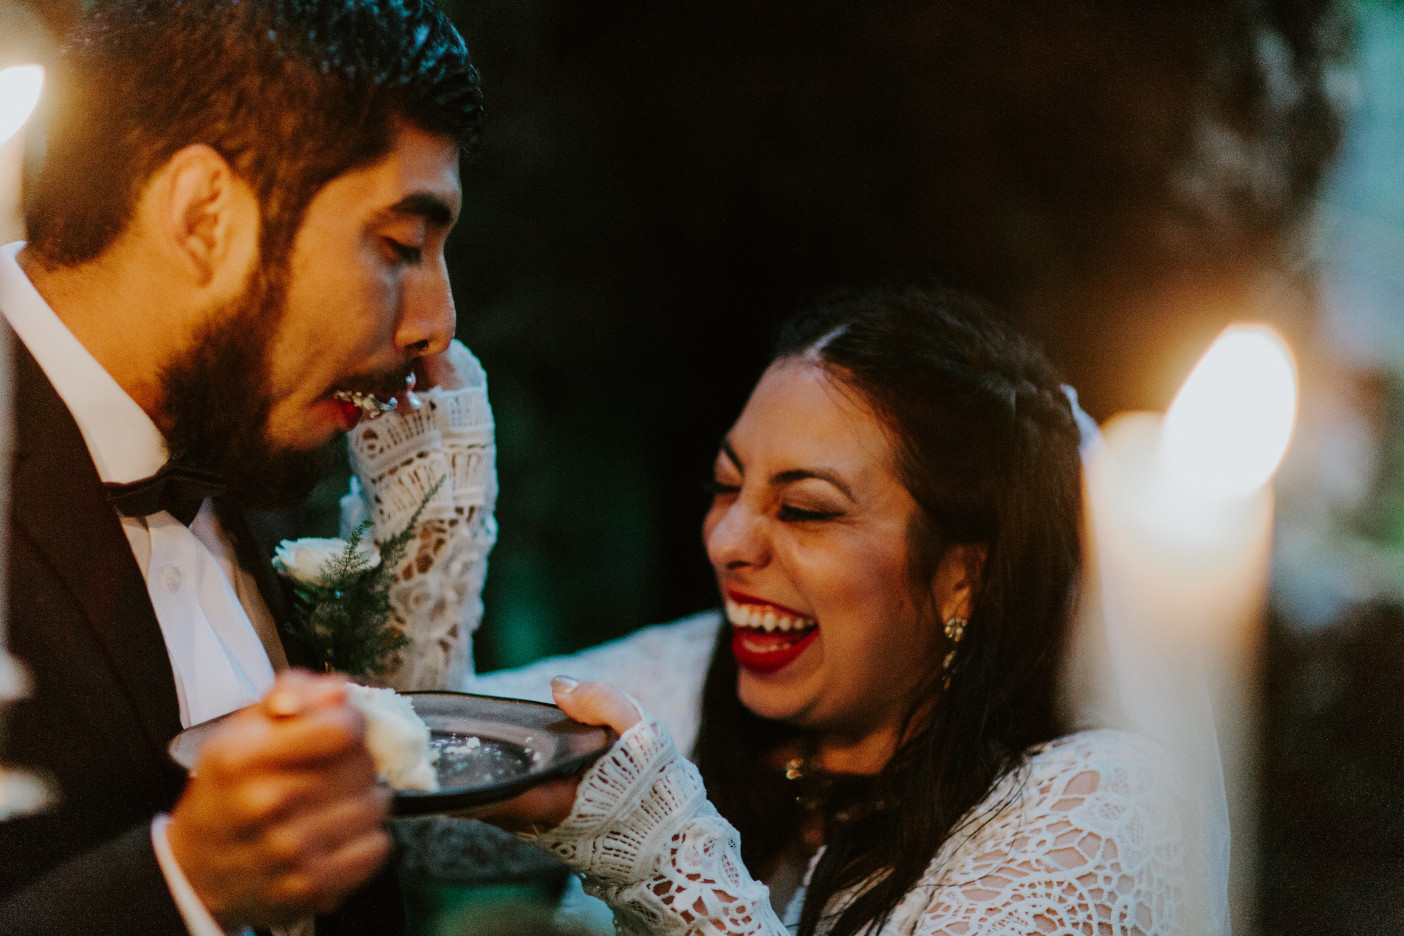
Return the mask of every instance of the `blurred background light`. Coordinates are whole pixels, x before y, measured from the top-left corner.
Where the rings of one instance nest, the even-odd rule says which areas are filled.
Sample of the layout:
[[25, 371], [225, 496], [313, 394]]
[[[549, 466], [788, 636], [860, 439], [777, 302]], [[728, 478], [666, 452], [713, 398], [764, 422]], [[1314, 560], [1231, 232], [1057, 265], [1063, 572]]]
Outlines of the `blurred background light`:
[[1249, 496], [1269, 480], [1284, 456], [1295, 421], [1297, 405], [1297, 380], [1292, 354], [1277, 332], [1264, 325], [1238, 324], [1227, 328], [1200, 360], [1181, 389], [1165, 417], [1159, 452], [1160, 466], [1172, 488], [1190, 498], [1218, 501]]
[[43, 67], [36, 65], [17, 65], [0, 70], [0, 145], [5, 142], [18, 131], [32, 113], [38, 101], [43, 84], [44, 76]]

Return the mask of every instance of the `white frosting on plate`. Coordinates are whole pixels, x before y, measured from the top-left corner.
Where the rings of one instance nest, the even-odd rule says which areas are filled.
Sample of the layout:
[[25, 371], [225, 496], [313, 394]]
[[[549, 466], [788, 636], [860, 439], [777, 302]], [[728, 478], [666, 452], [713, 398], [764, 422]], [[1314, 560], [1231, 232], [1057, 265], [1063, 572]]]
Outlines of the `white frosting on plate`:
[[348, 700], [365, 714], [367, 721], [366, 742], [379, 774], [396, 790], [419, 790], [435, 792], [440, 788], [434, 766], [439, 754], [431, 749], [429, 728], [415, 711], [409, 698], [402, 696], [387, 688], [375, 688], [348, 683], [346, 689]]

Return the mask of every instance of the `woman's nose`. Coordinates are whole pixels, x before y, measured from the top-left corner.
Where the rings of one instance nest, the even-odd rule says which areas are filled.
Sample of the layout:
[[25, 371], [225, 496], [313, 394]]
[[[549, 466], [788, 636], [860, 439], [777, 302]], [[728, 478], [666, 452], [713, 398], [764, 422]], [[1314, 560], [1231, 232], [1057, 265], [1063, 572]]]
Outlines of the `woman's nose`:
[[765, 566], [769, 559], [770, 547], [764, 526], [764, 517], [751, 510], [739, 499], [724, 508], [713, 508], [721, 511], [707, 531], [706, 546], [710, 561], [718, 569]]

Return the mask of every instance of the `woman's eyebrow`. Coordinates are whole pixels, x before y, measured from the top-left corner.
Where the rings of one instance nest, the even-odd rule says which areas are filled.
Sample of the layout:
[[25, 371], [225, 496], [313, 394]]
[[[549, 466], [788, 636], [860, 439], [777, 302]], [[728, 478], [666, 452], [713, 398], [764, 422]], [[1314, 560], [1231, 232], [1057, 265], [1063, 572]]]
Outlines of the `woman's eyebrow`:
[[818, 479], [829, 483], [842, 492], [850, 502], [856, 503], [856, 499], [847, 484], [835, 473], [826, 469], [790, 469], [776, 473], [771, 478], [771, 485], [781, 486], [809, 479]]
[[[782, 486], [803, 480], [816, 479], [825, 481], [837, 488], [850, 502], [857, 503], [850, 487], [834, 472], [823, 468], [809, 469], [798, 468], [785, 470], [770, 477], [770, 483], [775, 486]], [[741, 461], [728, 441], [723, 439], [719, 447], [722, 454], [740, 471], [743, 467]]]

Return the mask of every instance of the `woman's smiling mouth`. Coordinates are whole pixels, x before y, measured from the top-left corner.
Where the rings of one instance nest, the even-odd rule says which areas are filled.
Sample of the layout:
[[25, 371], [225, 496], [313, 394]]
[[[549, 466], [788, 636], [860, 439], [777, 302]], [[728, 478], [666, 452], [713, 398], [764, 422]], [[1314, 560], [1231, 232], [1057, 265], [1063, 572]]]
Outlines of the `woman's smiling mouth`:
[[725, 601], [726, 617], [733, 627], [732, 651], [739, 665], [750, 671], [762, 674], [777, 672], [796, 659], [806, 649], [818, 632], [817, 622], [783, 607], [738, 596], [728, 595]]

